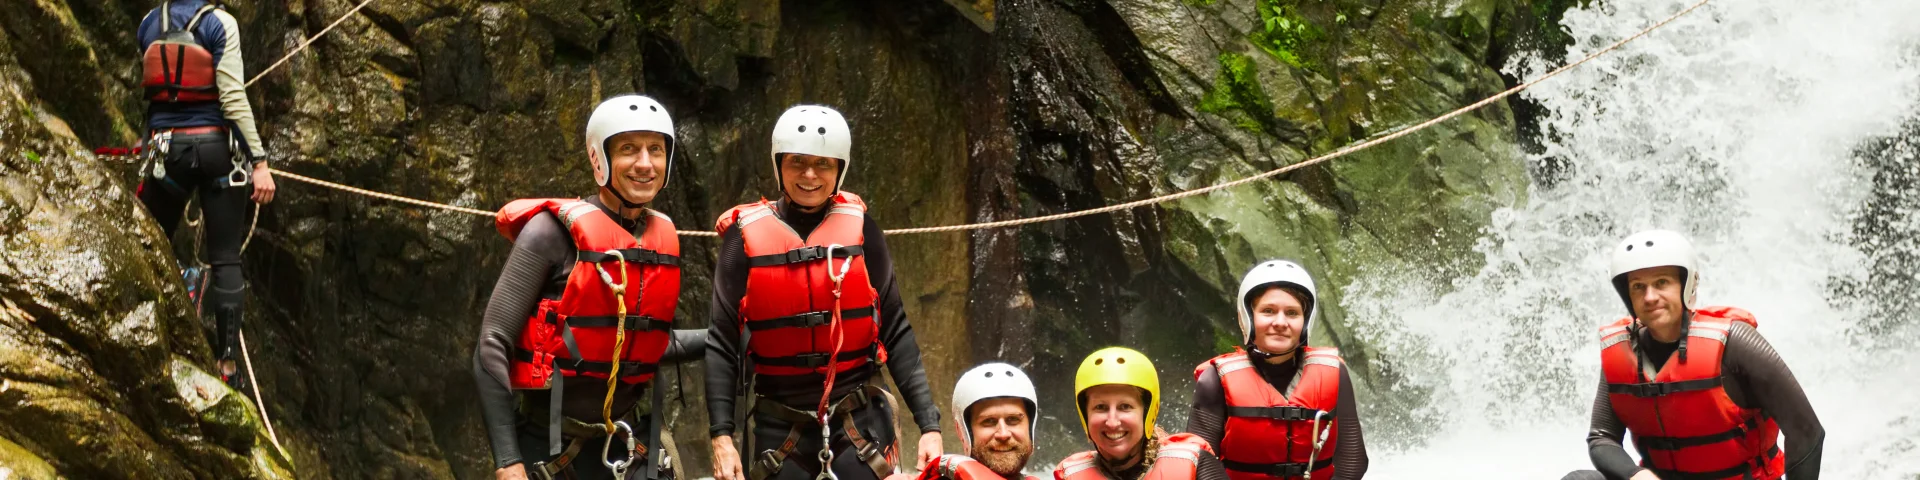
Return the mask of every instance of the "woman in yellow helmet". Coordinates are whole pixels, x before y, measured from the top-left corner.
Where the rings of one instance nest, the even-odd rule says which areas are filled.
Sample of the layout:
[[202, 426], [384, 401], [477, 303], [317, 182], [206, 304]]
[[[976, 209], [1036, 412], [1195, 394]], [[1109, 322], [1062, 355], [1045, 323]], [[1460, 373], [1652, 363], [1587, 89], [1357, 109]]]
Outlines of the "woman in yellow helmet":
[[1110, 347], [1093, 353], [1083, 361], [1076, 375], [1075, 388], [1078, 413], [1094, 449], [1069, 456], [1053, 472], [1057, 480], [1226, 480], [1226, 473], [1206, 442], [1191, 434], [1164, 435], [1156, 433], [1155, 423], [1161, 398], [1157, 373], [1149, 360], [1139, 352], [1121, 347]]

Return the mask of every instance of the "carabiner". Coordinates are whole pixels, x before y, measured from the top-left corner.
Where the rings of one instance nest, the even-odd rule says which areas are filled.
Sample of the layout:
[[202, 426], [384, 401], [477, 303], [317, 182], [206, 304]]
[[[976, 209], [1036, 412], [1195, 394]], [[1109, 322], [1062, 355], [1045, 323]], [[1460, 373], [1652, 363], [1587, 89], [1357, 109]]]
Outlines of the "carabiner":
[[625, 267], [626, 260], [622, 252], [616, 249], [603, 252], [607, 255], [615, 257], [619, 262], [622, 273], [622, 281], [617, 283], [613, 280], [611, 275], [605, 270], [603, 262], [596, 262], [594, 265], [604, 283], [608, 284], [613, 292], [616, 299], [623, 298], [628, 279]]
[[[818, 456], [820, 461], [821, 469], [815, 480], [839, 480], [832, 468], [833, 455], [831, 451], [831, 419], [835, 405], [821, 413], [820, 420], [822, 435], [822, 446]], [[832, 247], [828, 247], [830, 253]]]
[[[603, 446], [602, 461], [614, 474], [614, 478], [625, 478], [625, 470], [640, 456], [638, 452], [638, 445], [630, 426], [623, 421], [614, 422], [616, 433], [609, 436]], [[627, 458], [617, 461], [610, 458], [611, 447], [619, 435], [619, 431], [625, 431], [627, 450]]]

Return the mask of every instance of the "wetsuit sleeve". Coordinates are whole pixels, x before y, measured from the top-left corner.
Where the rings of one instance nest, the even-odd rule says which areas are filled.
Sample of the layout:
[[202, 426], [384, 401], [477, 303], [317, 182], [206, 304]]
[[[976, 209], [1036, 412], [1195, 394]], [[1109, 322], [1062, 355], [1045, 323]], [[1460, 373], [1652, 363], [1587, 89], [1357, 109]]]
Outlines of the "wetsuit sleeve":
[[1196, 476], [1197, 480], [1230, 480], [1221, 461], [1212, 453], [1203, 451], [1199, 453], [1196, 463]]
[[889, 356], [887, 366], [898, 390], [905, 399], [922, 434], [940, 431], [940, 413], [936, 404], [921, 361], [921, 353], [905, 312], [883, 232], [869, 214], [864, 223], [864, 260], [868, 272], [880, 295], [879, 313], [883, 315], [880, 336]]
[[1736, 322], [1730, 330], [1729, 340], [1723, 355], [1723, 370], [1732, 378], [1739, 382], [1748, 401], [1739, 403], [1756, 407], [1775, 420], [1785, 437], [1786, 477], [1792, 480], [1818, 479], [1824, 440], [1824, 429], [1798, 381], [1775, 350], [1751, 325]]
[[1337, 400], [1336, 413], [1338, 442], [1333, 459], [1337, 478], [1344, 479], [1358, 479], [1363, 477], [1369, 466], [1369, 459], [1366, 451], [1361, 420], [1354, 394], [1354, 388], [1347, 368], [1343, 362], [1340, 371], [1340, 392]]
[[215, 9], [207, 16], [218, 20], [224, 33], [223, 52], [216, 67], [215, 79], [224, 116], [238, 127], [240, 135], [256, 160], [266, 153], [256, 129], [255, 120], [245, 90], [244, 68], [238, 22], [225, 10]]
[[1592, 410], [1588, 440], [1590, 458], [1597, 470], [1610, 480], [1627, 480], [1641, 469], [1627, 453], [1621, 443], [1626, 431], [1626, 427], [1613, 412], [1604, 379], [1598, 383], [1598, 391]]
[[1201, 372], [1195, 383], [1195, 389], [1185, 431], [1199, 437], [1215, 448], [1221, 448], [1220, 443], [1224, 435], [1225, 405], [1224, 392], [1217, 368], [1209, 363]]
[[667, 349], [663, 355], [660, 363], [664, 365], [685, 363], [703, 359], [706, 352], [706, 344], [709, 331], [705, 329], [678, 329], [672, 331]]
[[734, 406], [737, 399], [739, 383], [742, 373], [739, 369], [745, 352], [741, 336], [739, 305], [744, 295], [749, 267], [740, 228], [731, 228], [721, 233], [721, 246], [713, 274], [712, 295], [704, 365], [706, 374], [706, 387], [711, 436], [732, 435], [735, 429]]
[[572, 248], [571, 243], [556, 219], [550, 214], [543, 213], [529, 221], [522, 231], [508, 257], [485, 310], [473, 357], [473, 373], [477, 386], [483, 417], [493, 450], [496, 468], [522, 462], [516, 436], [515, 395], [508, 380], [509, 360], [513, 347], [527, 319], [538, 305], [543, 287], [555, 265], [565, 261]]

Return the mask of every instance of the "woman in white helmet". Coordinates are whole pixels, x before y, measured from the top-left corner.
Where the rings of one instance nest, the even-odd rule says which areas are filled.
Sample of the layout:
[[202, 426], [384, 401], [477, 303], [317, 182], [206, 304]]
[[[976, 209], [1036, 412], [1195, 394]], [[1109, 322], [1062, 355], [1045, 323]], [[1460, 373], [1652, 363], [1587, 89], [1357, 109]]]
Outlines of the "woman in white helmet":
[[612, 437], [621, 448], [630, 435], [641, 445], [658, 445], [656, 423], [636, 412], [659, 364], [695, 360], [703, 351], [705, 330], [671, 330], [679, 292], [678, 242], [673, 221], [646, 206], [654, 200], [670, 178], [674, 140], [673, 124], [663, 105], [645, 96], [627, 95], [609, 98], [596, 108], [587, 123], [585, 148], [598, 189], [586, 198], [527, 199], [510, 202], [497, 216], [497, 228], [514, 243], [488, 304], [474, 354], [474, 375], [499, 479], [576, 479], [661, 478], [645, 459], [660, 456], [603, 446]]
[[[1596, 471], [1575, 471], [1566, 479], [1779, 479], [1804, 480], [1818, 478], [1824, 431], [1803, 390], [1778, 354], [1757, 331], [1753, 315], [1739, 308], [1697, 306], [1695, 294], [1700, 276], [1693, 245], [1677, 231], [1655, 230], [1632, 234], [1613, 248], [1610, 280], [1629, 315], [1601, 328], [1602, 376], [1592, 411], [1588, 447]], [[1620, 441], [1630, 430], [1641, 459], [1637, 465]], [[1784, 434], [1787, 445], [1783, 456], [1778, 439]]]
[[[813, 479], [826, 463], [841, 480], [881, 479], [897, 471], [899, 447], [891, 397], [874, 382], [884, 364], [919, 426], [917, 466], [940, 455], [939, 413], [920, 362], [920, 352], [904, 310], [883, 234], [859, 197], [841, 188], [852, 164], [850, 128], [839, 112], [825, 106], [801, 105], [787, 110], [774, 125], [770, 161], [783, 194], [778, 201], [762, 201], [733, 207], [716, 221], [722, 244], [715, 269], [706, 369], [715, 480]], [[749, 382], [755, 396], [744, 456], [735, 446], [736, 421], [734, 408]]]
[[961, 375], [954, 388], [952, 410], [956, 417], [954, 423], [962, 442], [962, 453], [943, 455], [923, 465], [918, 480], [1039, 480], [1022, 473], [1034, 451], [1033, 436], [1038, 403], [1034, 385], [1025, 373], [1016, 367], [1003, 363], [988, 363], [976, 367]]
[[1196, 366], [1196, 388], [1187, 430], [1214, 444], [1229, 477], [1234, 480], [1315, 479], [1359, 479], [1369, 468], [1360, 419], [1348, 370], [1334, 347], [1308, 347], [1308, 334], [1317, 310], [1316, 286], [1306, 269], [1295, 262], [1275, 260], [1257, 264], [1243, 277], [1234, 300], [1241, 337], [1241, 347]]

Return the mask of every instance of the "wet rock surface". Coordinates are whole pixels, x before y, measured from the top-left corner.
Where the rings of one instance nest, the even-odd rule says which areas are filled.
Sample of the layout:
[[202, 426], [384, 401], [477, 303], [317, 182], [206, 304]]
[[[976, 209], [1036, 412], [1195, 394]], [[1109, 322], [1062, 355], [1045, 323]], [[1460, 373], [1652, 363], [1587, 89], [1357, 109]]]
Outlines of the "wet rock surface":
[[[782, 2], [769, 0], [513, 1], [377, 0], [249, 90], [275, 168], [400, 195], [489, 210], [517, 197], [589, 195], [592, 176], [580, 150], [585, 118], [600, 97], [638, 90], [660, 99], [674, 112], [679, 134], [672, 184], [656, 205], [686, 230], [705, 230], [726, 207], [777, 193], [766, 151], [767, 129], [788, 105], [804, 102], [838, 106], [857, 132], [848, 189], [869, 199], [873, 217], [889, 228], [999, 220], [1097, 207], [1240, 178], [1410, 125], [1506, 88], [1495, 68], [1515, 46], [1543, 36], [1565, 5], [1518, 0], [1281, 2], [1263, 0]], [[141, 125], [132, 30], [148, 1], [73, 0], [0, 4], [0, 244], [0, 469], [85, 478], [490, 478], [492, 468], [469, 373], [475, 328], [508, 247], [485, 218], [370, 199], [283, 179], [245, 255], [250, 298], [246, 327], [262, 394], [289, 458], [278, 457], [251, 406], [213, 380], [204, 328], [185, 298], [172, 253], [193, 254], [191, 228], [167, 238], [132, 198], [134, 167], [77, 153], [95, 146], [132, 144]], [[1468, 249], [1490, 210], [1523, 201], [1527, 174], [1512, 152], [1525, 116], [1497, 105], [1377, 149], [1271, 181], [1155, 206], [1017, 229], [891, 237], [905, 297], [939, 399], [966, 366], [995, 359], [1030, 366], [1042, 381], [1046, 434], [1078, 439], [1067, 379], [1081, 356], [1107, 343], [1138, 346], [1156, 357], [1172, 404], [1184, 403], [1187, 369], [1235, 342], [1228, 292], [1246, 266], [1266, 257], [1295, 257], [1322, 274], [1324, 316], [1315, 326], [1315, 343], [1342, 347], [1383, 430], [1411, 419], [1419, 393], [1371, 394], [1395, 386], [1392, 366], [1373, 362], [1363, 333], [1346, 328], [1337, 286], [1366, 268], [1470, 269]], [[248, 74], [257, 74], [358, 1], [226, 2], [243, 27]], [[676, 438], [690, 477], [708, 476], [702, 379], [697, 365], [664, 369]], [[688, 237], [680, 327], [705, 326], [714, 242]], [[1169, 407], [1166, 426], [1179, 428], [1185, 409]]]

